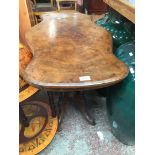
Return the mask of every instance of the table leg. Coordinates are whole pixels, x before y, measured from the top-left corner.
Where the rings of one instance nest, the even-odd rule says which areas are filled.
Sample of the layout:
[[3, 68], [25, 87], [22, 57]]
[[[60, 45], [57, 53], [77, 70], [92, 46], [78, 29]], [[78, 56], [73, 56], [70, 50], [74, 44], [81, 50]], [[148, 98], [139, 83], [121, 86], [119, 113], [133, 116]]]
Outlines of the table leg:
[[[69, 95], [69, 93], [55, 92], [50, 92], [46, 93], [48, 94], [50, 106], [52, 111], [52, 116], [55, 117], [57, 116], [59, 121], [58, 130], [59, 131], [61, 131], [61, 126], [60, 128], [63, 119], [64, 117], [65, 109], [65, 105], [69, 97], [66, 95]], [[87, 104], [87, 100], [83, 91], [81, 92], [77, 92], [75, 93], [75, 97], [76, 101], [73, 103], [76, 103], [76, 105], [82, 114], [89, 124], [94, 125], [96, 124], [94, 119], [90, 114], [88, 110]]]
[[76, 94], [76, 98], [77, 100], [76, 105], [82, 114], [89, 124], [94, 125], [96, 125], [94, 118], [90, 115], [87, 107], [87, 100], [85, 96], [84, 92], [77, 92]]
[[62, 130], [60, 128], [62, 121], [62, 120], [64, 116], [64, 103], [65, 105], [64, 101], [65, 101], [64, 93], [60, 92], [49, 92], [48, 90], [47, 95], [48, 93], [49, 102], [51, 109], [52, 113], [52, 117], [56, 117], [57, 115], [59, 123], [58, 127], [58, 131]]
[[57, 93], [58, 98], [57, 107], [58, 111], [57, 109], [58, 113], [58, 119], [59, 123], [58, 127], [58, 131], [59, 131], [63, 130], [61, 128], [62, 121], [64, 117], [64, 93]]
[[19, 103], [19, 115], [20, 121], [23, 125], [24, 127], [28, 127], [29, 126], [29, 122], [26, 116], [25, 115], [21, 105]]
[[50, 107], [51, 107], [52, 115], [52, 117], [56, 117], [57, 116], [56, 105], [55, 105], [53, 92], [51, 92], [47, 91], [48, 98]]

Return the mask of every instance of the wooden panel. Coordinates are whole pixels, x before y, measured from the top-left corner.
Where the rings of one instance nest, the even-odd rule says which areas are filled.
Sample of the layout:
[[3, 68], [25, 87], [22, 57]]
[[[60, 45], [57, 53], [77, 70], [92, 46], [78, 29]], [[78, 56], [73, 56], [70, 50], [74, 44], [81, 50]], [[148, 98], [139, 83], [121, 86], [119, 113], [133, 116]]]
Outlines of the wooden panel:
[[130, 3], [126, 0], [103, 0], [104, 2], [117, 11], [128, 19], [134, 23], [135, 23], [135, 6]]
[[92, 14], [93, 13], [98, 14], [102, 14], [106, 12], [108, 8], [107, 4], [104, 3], [103, 0], [89, 0], [88, 7], [88, 14]]
[[20, 38], [23, 43], [26, 44], [25, 36], [25, 32], [26, 32], [31, 28], [31, 24], [28, 11], [26, 0], [19, 0], [19, 24]]

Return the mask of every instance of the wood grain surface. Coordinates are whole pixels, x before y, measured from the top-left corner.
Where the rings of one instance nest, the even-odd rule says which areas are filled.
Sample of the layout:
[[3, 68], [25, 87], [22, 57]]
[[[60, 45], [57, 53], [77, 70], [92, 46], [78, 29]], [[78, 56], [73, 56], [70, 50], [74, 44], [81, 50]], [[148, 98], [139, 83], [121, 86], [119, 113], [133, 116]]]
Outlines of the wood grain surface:
[[128, 74], [128, 69], [126, 65], [115, 57], [112, 52], [112, 38], [109, 32], [93, 23], [91, 20], [90, 16], [79, 13], [52, 13], [46, 17], [42, 22], [32, 28], [26, 35], [26, 39], [29, 46], [33, 54], [33, 57], [30, 63], [27, 67], [24, 73], [24, 79], [29, 83], [39, 88], [44, 88], [49, 89], [53, 91], [74, 91], [100, 88], [115, 84], [125, 78]]

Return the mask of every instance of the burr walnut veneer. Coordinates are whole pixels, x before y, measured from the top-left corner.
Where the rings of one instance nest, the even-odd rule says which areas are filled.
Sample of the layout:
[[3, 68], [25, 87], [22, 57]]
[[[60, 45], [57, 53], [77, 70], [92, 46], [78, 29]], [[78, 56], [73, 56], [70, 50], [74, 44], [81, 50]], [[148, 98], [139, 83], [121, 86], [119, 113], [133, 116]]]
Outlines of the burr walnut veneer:
[[30, 63], [27, 67], [24, 74], [24, 79], [29, 83], [39, 88], [45, 88], [52, 91], [76, 91], [92, 89], [100, 88], [112, 85], [120, 81], [126, 77], [128, 73], [128, 69], [126, 65], [115, 57], [112, 52], [112, 38], [109, 32], [93, 23], [88, 15], [83, 14], [74, 12], [76, 13], [52, 13], [44, 18], [42, 22], [35, 26], [31, 28], [29, 32], [27, 32], [26, 37], [27, 42], [31, 50], [33, 57]]

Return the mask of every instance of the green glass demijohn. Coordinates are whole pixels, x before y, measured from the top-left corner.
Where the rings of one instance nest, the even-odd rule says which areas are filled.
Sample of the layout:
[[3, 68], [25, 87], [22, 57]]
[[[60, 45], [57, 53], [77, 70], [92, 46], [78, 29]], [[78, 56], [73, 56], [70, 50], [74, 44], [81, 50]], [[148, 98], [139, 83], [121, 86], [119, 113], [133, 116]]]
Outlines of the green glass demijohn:
[[135, 137], [135, 45], [134, 40], [133, 42], [129, 42], [122, 45], [116, 50], [115, 55], [129, 67], [129, 73], [127, 77], [121, 82], [120, 83], [108, 88], [107, 99], [107, 106], [112, 132], [116, 137], [118, 139], [123, 143], [127, 145], [134, 145]]
[[121, 45], [127, 42], [135, 40], [134, 39], [134, 24], [129, 21], [124, 17], [115, 11], [111, 9], [108, 13], [106, 13], [104, 17], [96, 21], [96, 24], [103, 27], [104, 28], [110, 32], [112, 36], [113, 40], [113, 51], [114, 51]]

